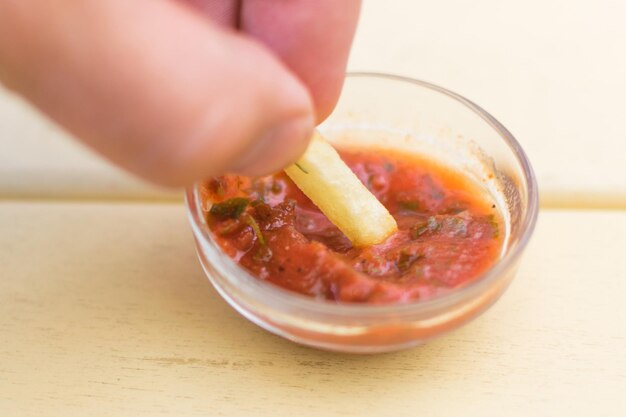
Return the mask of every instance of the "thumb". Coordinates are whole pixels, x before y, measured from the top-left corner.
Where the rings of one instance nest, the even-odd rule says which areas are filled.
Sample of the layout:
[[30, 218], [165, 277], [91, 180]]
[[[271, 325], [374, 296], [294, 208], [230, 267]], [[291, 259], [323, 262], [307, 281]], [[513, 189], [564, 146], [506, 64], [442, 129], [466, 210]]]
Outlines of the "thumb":
[[233, 31], [219, 28], [192, 10], [176, 2], [144, 0], [122, 0], [70, 2], [61, 8], [54, 0], [25, 0], [18, 2], [0, 2], [0, 78], [11, 88], [22, 94], [40, 109], [88, 145], [122, 167], [146, 179], [165, 185], [183, 185], [208, 176], [230, 171], [254, 175], [266, 174], [280, 169], [296, 159], [305, 150], [314, 122], [312, 102], [307, 90], [269, 51]]

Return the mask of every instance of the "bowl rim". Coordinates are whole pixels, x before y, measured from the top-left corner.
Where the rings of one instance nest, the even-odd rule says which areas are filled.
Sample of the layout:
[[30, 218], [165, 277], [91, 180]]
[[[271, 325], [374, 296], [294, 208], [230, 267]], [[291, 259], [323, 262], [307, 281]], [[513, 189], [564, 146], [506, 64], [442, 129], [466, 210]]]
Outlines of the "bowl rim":
[[222, 252], [219, 246], [212, 238], [207, 227], [199, 221], [203, 217], [202, 206], [198, 192], [199, 182], [185, 189], [185, 201], [190, 222], [197, 241], [210, 256], [211, 260], [220, 259], [222, 266], [212, 263], [227, 280], [249, 296], [266, 299], [266, 303], [275, 308], [285, 307], [291, 311], [307, 310], [313, 314], [318, 314], [358, 318], [366, 316], [386, 316], [391, 314], [395, 317], [439, 309], [482, 292], [485, 287], [495, 281], [517, 262], [527, 245], [536, 225], [539, 207], [538, 186], [534, 172], [526, 154], [517, 140], [499, 121], [475, 103], [464, 97], [447, 89], [428, 82], [394, 74], [375, 72], [356, 71], [347, 73], [346, 78], [375, 78], [408, 83], [440, 93], [462, 104], [493, 128], [510, 148], [522, 169], [524, 179], [528, 187], [527, 214], [520, 225], [522, 232], [515, 245], [485, 272], [463, 287], [427, 300], [394, 304], [340, 303], [328, 300], [315, 298], [287, 290], [274, 284], [256, 278]]

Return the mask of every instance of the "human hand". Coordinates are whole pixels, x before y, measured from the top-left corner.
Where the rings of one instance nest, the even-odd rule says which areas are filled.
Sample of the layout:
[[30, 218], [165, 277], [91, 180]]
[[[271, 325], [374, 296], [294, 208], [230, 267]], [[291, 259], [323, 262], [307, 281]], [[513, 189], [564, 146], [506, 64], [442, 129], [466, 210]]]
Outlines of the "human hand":
[[144, 178], [164, 185], [177, 186], [227, 171], [253, 175], [266, 174], [280, 169], [297, 158], [305, 149], [314, 125], [325, 118], [333, 108], [341, 89], [348, 53], [359, 11], [359, 0], [56, 0], [0, 0], [0, 81], [23, 96], [90, 147], [120, 166]]

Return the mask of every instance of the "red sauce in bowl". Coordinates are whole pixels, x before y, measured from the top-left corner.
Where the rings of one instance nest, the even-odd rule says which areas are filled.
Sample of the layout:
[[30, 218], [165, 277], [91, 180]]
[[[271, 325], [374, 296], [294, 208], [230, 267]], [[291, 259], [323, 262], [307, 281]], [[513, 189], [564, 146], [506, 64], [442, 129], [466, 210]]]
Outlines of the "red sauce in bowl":
[[340, 155], [360, 179], [387, 208], [397, 221], [399, 230], [380, 244], [367, 247], [353, 247], [350, 242], [315, 206], [284, 173], [258, 178], [229, 175], [212, 178], [203, 187], [203, 197], [211, 207], [207, 215], [207, 221], [216, 241], [226, 254], [259, 279], [266, 280], [286, 289], [313, 297], [341, 302], [394, 303], [429, 299], [455, 289], [477, 278], [497, 260], [502, 244], [502, 219], [494, 204], [483, 190], [463, 175], [428, 160], [391, 151], [340, 149]]

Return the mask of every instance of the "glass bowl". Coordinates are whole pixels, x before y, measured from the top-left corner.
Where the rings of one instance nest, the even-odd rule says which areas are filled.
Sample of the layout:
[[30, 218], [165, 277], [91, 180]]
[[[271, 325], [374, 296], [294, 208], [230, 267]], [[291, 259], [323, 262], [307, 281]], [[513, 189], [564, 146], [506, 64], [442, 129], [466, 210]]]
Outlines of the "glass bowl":
[[501, 253], [492, 267], [471, 283], [433, 299], [402, 304], [380, 305], [341, 303], [315, 299], [286, 290], [252, 276], [223, 253], [212, 237], [206, 223], [207, 206], [200, 198], [198, 183], [186, 191], [186, 203], [200, 261], [210, 281], [225, 300], [245, 317], [265, 329], [298, 343], [328, 350], [358, 353], [371, 353], [397, 350], [414, 346], [459, 327], [479, 315], [497, 300], [514, 277], [520, 257], [534, 228], [538, 210], [537, 186], [532, 169], [520, 145], [503, 126], [485, 111], [470, 101], [445, 89], [428, 83], [399, 76], [370, 73], [352, 73], [347, 76], [341, 96], [334, 112], [319, 128], [322, 134], [337, 144], [358, 142], [360, 146], [386, 147], [425, 155], [462, 172], [481, 186], [494, 198], [504, 218], [505, 228]]

